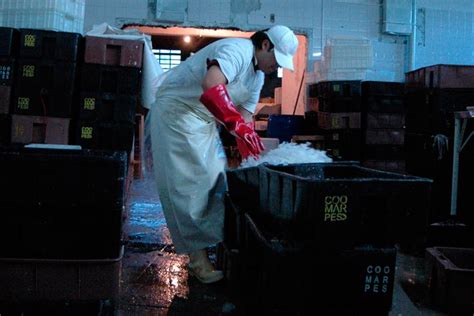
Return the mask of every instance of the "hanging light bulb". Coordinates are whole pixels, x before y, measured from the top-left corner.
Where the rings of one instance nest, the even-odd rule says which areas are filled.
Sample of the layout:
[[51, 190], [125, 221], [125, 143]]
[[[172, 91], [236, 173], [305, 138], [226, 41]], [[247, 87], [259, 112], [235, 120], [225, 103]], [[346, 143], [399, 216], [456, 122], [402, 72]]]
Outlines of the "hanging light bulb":
[[189, 36], [184, 36], [184, 38], [183, 39], [185, 43], [190, 43], [191, 41], [191, 37]]

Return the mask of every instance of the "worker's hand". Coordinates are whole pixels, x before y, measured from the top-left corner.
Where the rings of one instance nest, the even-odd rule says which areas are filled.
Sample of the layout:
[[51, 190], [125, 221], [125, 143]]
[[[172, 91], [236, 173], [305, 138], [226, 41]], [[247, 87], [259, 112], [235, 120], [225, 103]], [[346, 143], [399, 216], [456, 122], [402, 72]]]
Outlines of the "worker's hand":
[[243, 144], [247, 150], [242, 150], [241, 154], [248, 156], [250, 155], [257, 156], [264, 150], [263, 144], [254, 129], [251, 122], [250, 125], [246, 124], [242, 116], [235, 107], [224, 84], [219, 84], [205, 91], [201, 96], [200, 100], [213, 115], [220, 122], [225, 126], [227, 130], [237, 138], [242, 140]]
[[243, 159], [248, 159], [249, 156], [254, 156], [252, 157], [258, 158], [259, 154], [264, 151], [264, 146], [260, 138], [256, 133], [254, 129], [254, 125], [253, 122], [249, 122], [238, 125], [235, 131], [237, 147]]

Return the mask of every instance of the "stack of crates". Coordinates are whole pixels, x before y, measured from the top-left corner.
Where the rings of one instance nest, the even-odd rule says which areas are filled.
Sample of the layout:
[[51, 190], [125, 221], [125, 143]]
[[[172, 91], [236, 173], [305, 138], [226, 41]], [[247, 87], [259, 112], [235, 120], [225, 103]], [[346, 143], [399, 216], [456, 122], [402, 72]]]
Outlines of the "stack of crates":
[[[406, 167], [408, 173], [434, 179], [433, 194], [434, 198], [433, 211], [436, 220], [442, 221], [449, 217], [452, 170], [452, 152], [454, 137], [454, 111], [465, 111], [467, 106], [472, 106], [474, 98], [474, 66], [452, 65], [432, 65], [406, 73]], [[469, 142], [460, 154], [460, 184], [458, 198], [459, 203], [458, 207], [459, 215], [463, 216], [472, 217], [469, 205], [469, 183], [472, 183], [472, 166], [473, 149]], [[473, 127], [468, 127], [466, 131]]]
[[82, 36], [77, 33], [58, 32], [32, 29], [20, 29], [20, 44], [18, 64], [16, 76], [15, 93], [12, 110], [12, 128], [11, 143], [32, 143], [69, 144], [69, 127], [74, 114], [75, 88], [77, 73], [77, 63], [81, 57], [81, 50]]
[[[239, 285], [241, 293], [246, 293], [245, 301], [249, 310], [259, 309], [260, 314], [302, 314], [314, 307], [335, 314], [367, 314], [380, 315], [387, 314], [391, 307], [395, 277], [396, 244], [400, 243], [406, 247], [423, 248], [428, 224], [428, 207], [430, 196], [431, 180], [412, 176], [402, 175], [361, 167], [354, 163], [338, 162], [275, 166], [265, 165], [228, 172], [230, 197], [226, 206], [225, 235], [219, 263], [228, 276], [233, 277], [233, 285]], [[314, 285], [325, 289], [314, 296]]]
[[124, 186], [127, 163], [127, 155], [123, 152], [30, 148], [11, 146], [0, 152], [0, 189], [2, 193], [2, 216], [0, 223], [0, 301], [6, 302], [27, 303], [37, 301], [88, 301], [118, 299], [122, 254], [122, 221], [124, 202]]
[[79, 119], [75, 128], [75, 142], [85, 148], [95, 148], [117, 150], [124, 150], [130, 153], [132, 149], [135, 127], [135, 115], [140, 89], [143, 48], [143, 42], [139, 41], [85, 36], [85, 53], [81, 76], [79, 100]]
[[324, 131], [325, 139], [325, 147], [329, 154], [336, 159], [353, 160], [359, 160], [361, 149], [361, 81], [322, 81], [317, 84], [317, 91], [319, 108], [318, 109], [318, 127]]
[[389, 82], [363, 81], [362, 84], [362, 120], [363, 138], [362, 163], [366, 166], [372, 168], [402, 173], [405, 172], [405, 154], [404, 145], [405, 133], [404, 129], [405, 125], [404, 104], [404, 87], [403, 83]]
[[310, 135], [321, 133], [318, 127], [318, 117], [319, 103], [317, 89], [317, 83], [312, 83], [307, 85], [307, 101], [305, 107], [305, 118], [306, 132]]
[[18, 55], [18, 51], [19, 33], [16, 29], [0, 27], [0, 145], [10, 144], [11, 118], [11, 104], [14, 93], [14, 77], [16, 70], [16, 59]]

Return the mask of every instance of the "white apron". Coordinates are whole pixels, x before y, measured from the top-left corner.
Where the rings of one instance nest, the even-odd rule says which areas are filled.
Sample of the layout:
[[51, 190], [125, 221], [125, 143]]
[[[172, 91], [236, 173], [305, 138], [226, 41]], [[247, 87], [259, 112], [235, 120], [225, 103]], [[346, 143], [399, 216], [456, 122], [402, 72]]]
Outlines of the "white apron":
[[[202, 92], [200, 77], [196, 77], [197, 70], [193, 70], [196, 64], [189, 63], [185, 65], [180, 65], [158, 90], [156, 103], [150, 108], [149, 117], [155, 177], [167, 224], [177, 253], [190, 253], [213, 245], [223, 240], [224, 210], [224, 195], [227, 188], [225, 173], [226, 159], [214, 117], [197, 99]], [[235, 104], [241, 104], [255, 97], [244, 84], [248, 84], [261, 88], [263, 77], [256, 77], [251, 64], [245, 71], [237, 75], [227, 87], [230, 95]], [[202, 59], [197, 63], [202, 64]]]

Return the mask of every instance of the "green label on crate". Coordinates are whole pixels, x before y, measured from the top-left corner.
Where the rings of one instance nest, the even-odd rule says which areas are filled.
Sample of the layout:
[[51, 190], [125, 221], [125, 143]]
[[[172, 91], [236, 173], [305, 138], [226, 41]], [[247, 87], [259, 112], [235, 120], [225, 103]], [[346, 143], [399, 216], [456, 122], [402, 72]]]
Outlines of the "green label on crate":
[[389, 289], [389, 283], [391, 272], [391, 266], [375, 265], [369, 265], [366, 269], [365, 281], [364, 288], [364, 293], [387, 293]]
[[18, 101], [17, 106], [18, 104], [18, 109], [24, 110], [28, 110], [29, 108], [29, 100], [31, 99], [24, 97], [18, 97]]
[[324, 210], [324, 221], [343, 221], [347, 220], [348, 214], [347, 216], [348, 197], [345, 195], [338, 196], [337, 194], [333, 196], [326, 196], [324, 200], [325, 205]]
[[336, 92], [340, 92], [340, 85], [336, 84], [333, 86], [333, 91]]
[[82, 127], [81, 130], [81, 139], [92, 139], [93, 137], [93, 127]]
[[34, 35], [25, 35], [24, 46], [27, 47], [35, 47], [36, 40], [36, 36]]
[[33, 65], [24, 65], [23, 68], [23, 77], [26, 77], [31, 78], [35, 77], [35, 66]]
[[95, 110], [95, 98], [84, 98], [84, 106], [83, 106], [85, 110]]

